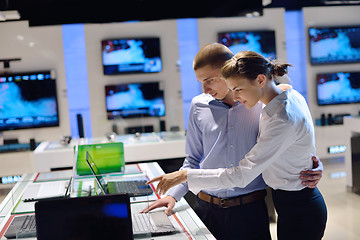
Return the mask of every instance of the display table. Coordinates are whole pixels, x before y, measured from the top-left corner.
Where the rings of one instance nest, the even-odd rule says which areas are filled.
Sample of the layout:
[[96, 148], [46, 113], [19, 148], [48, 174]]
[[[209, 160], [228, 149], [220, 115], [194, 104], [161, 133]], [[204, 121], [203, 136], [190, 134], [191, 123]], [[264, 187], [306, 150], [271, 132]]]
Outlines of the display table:
[[[129, 163], [132, 162], [151, 161], [168, 159], [181, 158], [185, 158], [185, 132], [162, 132], [158, 133], [144, 133], [139, 136], [134, 134], [124, 135], [120, 135], [113, 141], [118, 142], [123, 142], [124, 146], [125, 162]], [[107, 138], [80, 139], [72, 140], [70, 144], [65, 146], [60, 144], [59, 142], [43, 142], [35, 149], [33, 158], [34, 162], [34, 168], [36, 172], [45, 172], [60, 168], [65, 168], [73, 166], [74, 156], [73, 151], [75, 144], [92, 144], [109, 142]]]
[[[46, 177], [50, 181], [55, 181], [53, 178], [60, 175], [56, 171], [51, 173], [42, 173], [24, 174], [21, 179], [12, 189], [0, 205], [0, 239], [6, 239], [3, 235], [9, 224], [13, 216], [19, 214], [25, 214], [34, 212], [33, 208], [34, 202], [25, 203], [21, 200], [21, 196], [28, 186], [30, 184], [35, 181], [45, 181]], [[169, 216], [170, 220], [178, 231], [174, 234], [154, 237], [150, 239], [215, 239], [212, 235], [188, 204], [184, 198], [177, 202], [173, 210], [173, 214]], [[132, 175], [135, 176], [134, 169], [138, 169], [143, 173], [146, 173], [149, 179], [164, 173], [157, 163], [153, 162], [150, 163], [132, 164], [125, 167], [134, 174]], [[136, 200], [131, 198], [132, 204], [144, 204], [144, 201]], [[72, 171], [64, 172], [64, 176], [70, 176]], [[92, 176], [87, 176], [89, 182], [93, 182]], [[84, 179], [84, 177], [80, 178], [76, 178], [76, 181], [80, 181], [80, 179]], [[157, 194], [155, 199], [159, 198]], [[26, 238], [29, 239], [37, 239], [35, 238]], [[151, 197], [147, 198], [150, 200]]]
[[346, 116], [345, 118], [344, 116], [345, 136], [346, 146], [347, 148], [345, 154], [345, 159], [346, 179], [346, 183], [347, 187], [351, 192], [353, 189], [353, 178], [352, 153], [353, 151], [351, 145], [351, 138], [354, 136], [359, 136], [360, 134], [360, 117], [352, 117]]

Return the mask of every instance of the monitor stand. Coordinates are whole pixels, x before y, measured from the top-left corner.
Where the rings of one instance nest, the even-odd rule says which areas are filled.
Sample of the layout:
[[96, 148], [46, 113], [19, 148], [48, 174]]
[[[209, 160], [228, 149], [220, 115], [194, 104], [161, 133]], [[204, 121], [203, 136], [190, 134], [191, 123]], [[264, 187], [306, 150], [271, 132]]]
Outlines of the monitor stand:
[[4, 139], [3, 132], [0, 131], [0, 146], [3, 145], [4, 145]]

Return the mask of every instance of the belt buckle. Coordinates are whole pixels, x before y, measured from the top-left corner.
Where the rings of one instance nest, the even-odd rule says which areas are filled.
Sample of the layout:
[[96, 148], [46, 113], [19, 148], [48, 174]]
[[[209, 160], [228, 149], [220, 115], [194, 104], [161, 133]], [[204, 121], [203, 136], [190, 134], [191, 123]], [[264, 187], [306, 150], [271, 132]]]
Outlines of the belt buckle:
[[225, 199], [220, 199], [219, 206], [221, 208], [229, 208], [223, 205], [225, 205]]

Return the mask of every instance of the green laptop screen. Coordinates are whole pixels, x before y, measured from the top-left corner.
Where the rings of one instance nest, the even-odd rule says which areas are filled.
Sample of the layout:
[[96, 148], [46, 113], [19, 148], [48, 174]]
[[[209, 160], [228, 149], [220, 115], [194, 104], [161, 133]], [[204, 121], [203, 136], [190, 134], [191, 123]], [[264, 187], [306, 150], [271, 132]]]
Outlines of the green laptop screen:
[[78, 175], [91, 175], [92, 173], [88, 166], [86, 162], [86, 152], [88, 151], [95, 160], [96, 158], [96, 164], [101, 174], [115, 172], [125, 172], [124, 148], [122, 142], [117, 142], [113, 143], [92, 144], [84, 145], [78, 145], [78, 156], [76, 166], [76, 170]]

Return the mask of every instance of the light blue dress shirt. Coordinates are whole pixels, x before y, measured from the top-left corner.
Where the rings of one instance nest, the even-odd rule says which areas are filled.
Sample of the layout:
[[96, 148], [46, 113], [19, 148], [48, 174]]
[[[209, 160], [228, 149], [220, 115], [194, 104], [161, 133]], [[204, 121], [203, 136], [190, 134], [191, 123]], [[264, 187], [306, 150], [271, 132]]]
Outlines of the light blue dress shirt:
[[[201, 94], [193, 98], [191, 105], [186, 140], [186, 147], [185, 151], [187, 155], [181, 169], [206, 169], [229, 168], [237, 166], [239, 161], [249, 152], [256, 143], [259, 129], [259, 120], [262, 109], [262, 103], [249, 110], [240, 103], [236, 103], [233, 107], [216, 100], [208, 94]], [[244, 188], [233, 187], [235, 188], [209, 189], [202, 189], [203, 192], [221, 198], [230, 198], [266, 188], [267, 186], [260, 175]], [[167, 195], [173, 196], [177, 201], [188, 192], [188, 187], [187, 182], [174, 187], [168, 191]]]

